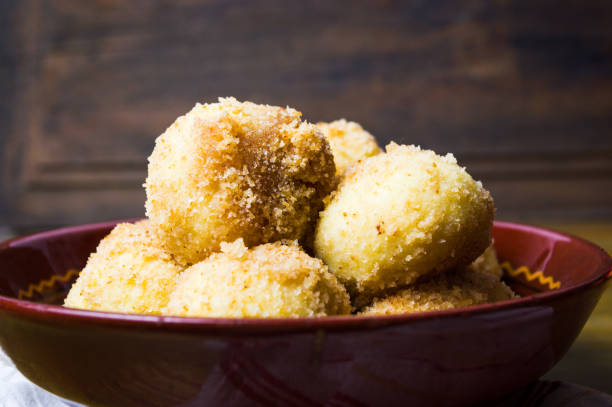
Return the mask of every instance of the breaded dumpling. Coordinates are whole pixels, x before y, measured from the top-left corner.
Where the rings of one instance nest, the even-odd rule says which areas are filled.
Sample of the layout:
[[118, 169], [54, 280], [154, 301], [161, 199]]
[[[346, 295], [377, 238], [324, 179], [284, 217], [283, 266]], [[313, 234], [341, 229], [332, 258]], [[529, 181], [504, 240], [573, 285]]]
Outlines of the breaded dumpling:
[[145, 220], [134, 224], [126, 223], [119, 224], [100, 242], [95, 253], [91, 254], [85, 267], [72, 287], [65, 301], [66, 307], [94, 310], [146, 314], [160, 314], [162, 309], [167, 305], [170, 293], [174, 288], [181, 269], [162, 248], [160, 243], [151, 231], [149, 222]]
[[491, 274], [501, 279], [503, 272], [498, 260], [495, 248], [492, 243], [479, 257], [475, 259], [473, 263], [468, 266], [469, 269], [473, 271], [477, 271]]
[[340, 175], [351, 165], [362, 159], [379, 154], [382, 152], [375, 139], [370, 133], [363, 129], [361, 125], [357, 123], [341, 119], [329, 123], [323, 122], [317, 123], [317, 127], [322, 131], [329, 141], [334, 157], [336, 168], [336, 175]]
[[165, 312], [171, 315], [209, 317], [314, 317], [349, 313], [351, 309], [349, 297], [345, 289], [320, 260], [309, 256], [296, 244], [269, 243], [248, 249], [239, 238], [234, 243], [222, 243], [221, 248], [222, 252], [214, 254], [205, 260], [190, 267], [181, 275]]
[[485, 250], [491, 242], [491, 232], [495, 206], [490, 194], [461, 167], [452, 155], [438, 156], [433, 151], [392, 143], [387, 146], [387, 152], [364, 160], [349, 169], [345, 174], [336, 192], [330, 197], [325, 209], [321, 212], [315, 234], [314, 247], [316, 256], [322, 259], [356, 299], [356, 306], [390, 288], [410, 284], [421, 276], [431, 272], [435, 273], [466, 266]]
[[425, 280], [387, 297], [377, 299], [369, 306], [364, 309], [360, 314], [365, 315], [384, 315], [444, 310], [506, 300], [516, 297], [515, 293], [497, 277], [489, 272], [466, 269], [458, 272], [450, 272], [426, 278]]
[[148, 177], [145, 184], [147, 196], [146, 212], [167, 248], [181, 264], [194, 264], [219, 249], [221, 242], [242, 238], [248, 247], [282, 239], [300, 239], [308, 231], [312, 231], [317, 213], [322, 207], [322, 199], [333, 189], [335, 166], [328, 142], [316, 127], [300, 120], [301, 113], [293, 109], [239, 102], [233, 98], [221, 98], [218, 103], [197, 105], [185, 115], [180, 117], [157, 139], [153, 153], [149, 158]]

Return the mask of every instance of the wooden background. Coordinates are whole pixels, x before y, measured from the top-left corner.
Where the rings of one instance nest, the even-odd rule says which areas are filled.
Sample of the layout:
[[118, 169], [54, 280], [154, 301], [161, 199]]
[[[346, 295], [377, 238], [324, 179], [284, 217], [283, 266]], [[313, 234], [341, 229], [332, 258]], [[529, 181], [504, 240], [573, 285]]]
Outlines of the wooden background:
[[419, 144], [442, 153], [452, 151], [474, 176], [482, 180], [495, 196], [499, 219], [577, 220], [612, 219], [612, 4], [609, 0], [561, 1], [528, 0], [394, 1], [258, 1], [212, 0], [149, 1], [11, 0], [0, 3], [0, 223], [18, 231], [143, 215], [145, 166], [156, 136], [197, 101], [214, 101], [217, 96], [233, 95], [237, 98], [298, 108], [310, 122], [344, 117], [361, 123], [385, 145], [389, 140]]

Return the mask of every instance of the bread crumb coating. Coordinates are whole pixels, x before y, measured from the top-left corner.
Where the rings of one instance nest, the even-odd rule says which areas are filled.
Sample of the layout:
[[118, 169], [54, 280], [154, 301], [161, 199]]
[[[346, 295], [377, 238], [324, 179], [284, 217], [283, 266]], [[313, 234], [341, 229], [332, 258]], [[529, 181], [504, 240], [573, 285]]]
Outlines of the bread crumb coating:
[[494, 205], [490, 194], [460, 166], [452, 155], [438, 156], [433, 151], [390, 143], [383, 154], [368, 158], [350, 168], [345, 174], [336, 192], [329, 197], [325, 209], [321, 212], [315, 234], [314, 247], [315, 253], [346, 286], [358, 307], [391, 288], [410, 284], [425, 274], [441, 272], [466, 266], [488, 247], [491, 241], [491, 232], [494, 214]]
[[336, 176], [342, 175], [347, 168], [362, 159], [380, 154], [382, 151], [378, 145], [375, 138], [358, 123], [341, 119], [329, 123], [323, 122], [317, 123], [317, 127], [322, 131], [329, 141], [334, 158], [336, 167]]
[[66, 307], [94, 310], [144, 314], [160, 314], [162, 309], [167, 305], [170, 293], [174, 288], [181, 269], [164, 249], [155, 235], [151, 230], [149, 221], [144, 220], [134, 224], [126, 223], [118, 224], [99, 244], [96, 251], [91, 254], [85, 267], [72, 287], [65, 301]]
[[213, 254], [208, 258], [190, 267], [180, 276], [176, 289], [172, 294], [165, 312], [171, 315], [206, 317], [316, 317], [328, 315], [346, 314], [351, 311], [349, 296], [343, 287], [320, 260], [309, 256], [295, 243], [286, 244], [278, 242], [261, 245], [248, 249], [241, 238], [231, 243], [222, 243], [221, 248], [222, 252]]
[[515, 298], [516, 294], [497, 276], [493, 274], [488, 270], [477, 271], [472, 268], [467, 268], [457, 272], [453, 271], [430, 277], [425, 277], [425, 279], [390, 296], [377, 299], [369, 306], [364, 309], [360, 314], [365, 315], [385, 315], [444, 310], [496, 302]]
[[475, 259], [473, 263], [468, 266], [469, 270], [492, 274], [500, 279], [502, 278], [503, 272], [498, 260], [496, 251], [492, 243], [479, 257]]
[[301, 121], [301, 113], [293, 109], [239, 102], [233, 98], [220, 98], [218, 103], [198, 104], [187, 114], [178, 118], [157, 140], [153, 153], [149, 158], [148, 176], [145, 185], [147, 195], [146, 212], [168, 249], [182, 265], [194, 264], [219, 250], [221, 242], [242, 238], [248, 247], [283, 239], [300, 239], [313, 228], [317, 213], [322, 207], [322, 199], [333, 189], [335, 169], [332, 152], [326, 139], [314, 125]]

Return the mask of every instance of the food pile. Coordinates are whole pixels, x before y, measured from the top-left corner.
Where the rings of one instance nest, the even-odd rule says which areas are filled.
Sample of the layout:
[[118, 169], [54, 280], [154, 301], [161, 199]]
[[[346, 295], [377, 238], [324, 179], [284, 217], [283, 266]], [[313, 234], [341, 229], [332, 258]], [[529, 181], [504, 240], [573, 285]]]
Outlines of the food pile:
[[156, 141], [145, 184], [147, 220], [119, 224], [100, 243], [67, 296], [64, 306], [84, 309], [145, 314], [208, 317], [314, 317], [355, 313], [373, 315], [442, 310], [510, 299], [516, 295], [501, 280], [502, 274], [490, 239], [495, 207], [490, 194], [459, 165], [451, 154], [441, 156], [418, 147], [390, 143], [383, 153], [373, 136], [356, 123], [343, 120], [313, 125], [301, 119], [301, 113], [294, 109], [240, 102], [233, 98], [220, 98], [218, 103], [198, 104], [187, 114], [178, 118]]

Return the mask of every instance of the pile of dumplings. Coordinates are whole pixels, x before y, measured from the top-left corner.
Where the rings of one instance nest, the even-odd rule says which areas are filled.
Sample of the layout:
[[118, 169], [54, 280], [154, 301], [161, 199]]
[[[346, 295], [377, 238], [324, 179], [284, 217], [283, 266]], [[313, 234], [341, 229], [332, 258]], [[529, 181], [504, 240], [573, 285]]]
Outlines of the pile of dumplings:
[[198, 104], [188, 113], [178, 118], [157, 140], [149, 161], [146, 183], [146, 220], [118, 224], [99, 244], [66, 297], [65, 306], [83, 309], [142, 314], [202, 317], [316, 317], [347, 314], [378, 315], [442, 310], [510, 299], [516, 296], [501, 280], [502, 275], [491, 240], [495, 204], [488, 191], [459, 165], [451, 154], [441, 156], [418, 147], [390, 143], [382, 152], [373, 136], [356, 123], [343, 120], [314, 124], [303, 121], [298, 110], [221, 98], [218, 103]]

